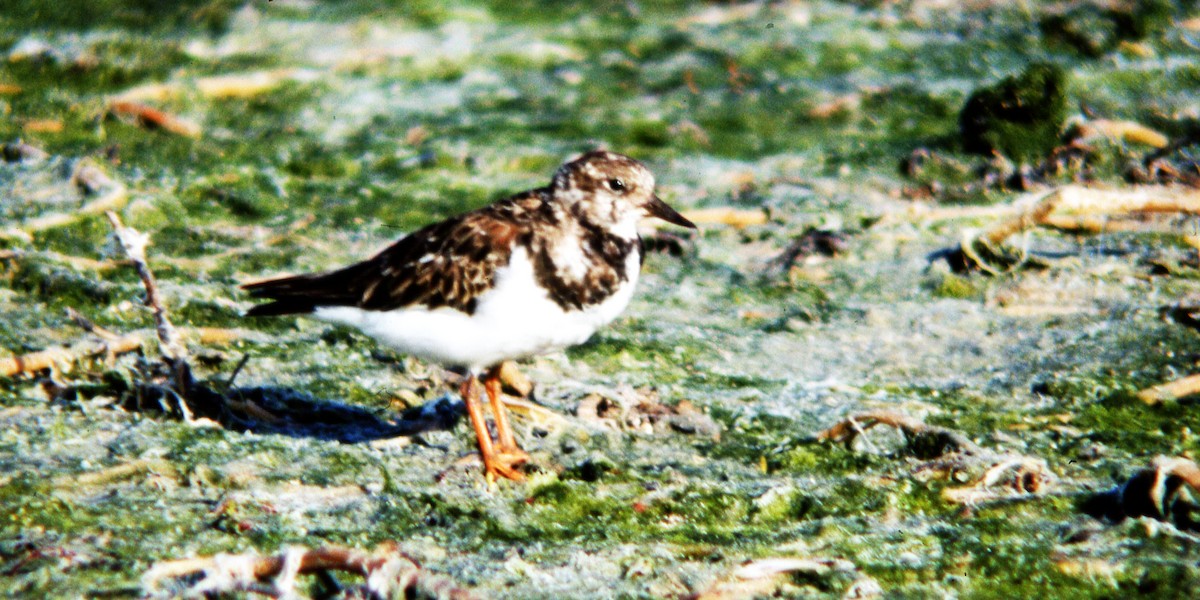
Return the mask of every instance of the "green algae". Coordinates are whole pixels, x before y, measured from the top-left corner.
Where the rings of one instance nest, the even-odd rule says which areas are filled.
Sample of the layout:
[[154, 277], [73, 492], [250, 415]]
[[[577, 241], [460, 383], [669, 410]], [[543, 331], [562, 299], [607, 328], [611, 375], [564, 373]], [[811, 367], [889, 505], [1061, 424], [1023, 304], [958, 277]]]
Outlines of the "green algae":
[[[967, 10], [929, 17], [886, 3], [767, 5], [747, 16], [722, 5], [620, 5], [595, 14], [575, 3], [256, 3], [175, 3], [7, 4], [0, 14], [0, 54], [32, 36], [58, 51], [41, 60], [0, 60], [0, 81], [22, 89], [1, 99], [0, 138], [24, 139], [56, 155], [99, 159], [134, 192], [125, 220], [152, 235], [151, 260], [181, 325], [249, 328], [272, 337], [248, 339], [198, 369], [200, 378], [223, 383], [241, 352], [251, 355], [238, 381], [285, 388], [383, 411], [396, 389], [419, 389], [424, 400], [445, 388], [377, 357], [375, 343], [353, 332], [290, 319], [243, 322], [237, 283], [282, 272], [324, 268], [367, 254], [414, 227], [544, 182], [564, 156], [600, 144], [647, 159], [678, 206], [767, 206], [773, 218], [757, 231], [733, 233], [712, 225], [684, 258], [649, 255], [638, 300], [618, 323], [562, 357], [531, 362], [541, 403], [569, 416], [586, 386], [656, 386], [668, 405], [687, 398], [723, 425], [720, 441], [673, 433], [612, 431], [571, 418], [565, 428], [519, 420], [521, 437], [543, 470], [529, 483], [484, 492], [475, 467], [445, 470], [472, 449], [466, 423], [392, 447], [189, 426], [108, 403], [141, 373], [133, 357], [54, 373], [78, 395], [53, 397], [32, 377], [1, 381], [0, 556], [5, 594], [132, 593], [153, 561], [220, 552], [274, 551], [288, 544], [405, 542], [435, 558], [423, 562], [498, 596], [663, 596], [626, 572], [621, 546], [632, 544], [655, 556], [649, 582], [688, 580], [694, 592], [747, 559], [785, 555], [845, 557], [893, 596], [1086, 597], [1195, 588], [1197, 551], [1191, 542], [1100, 522], [1093, 542], [1073, 543], [1065, 531], [1083, 519], [1069, 494], [963, 512], [940, 497], [951, 482], [916, 480], [902, 444], [875, 453], [815, 443], [811, 436], [846, 413], [885, 406], [915, 411], [984, 445], [1044, 457], [1071, 489], [1113, 485], [1154, 455], [1196, 451], [1190, 400], [1148, 407], [1133, 392], [1188, 371], [1200, 346], [1192, 332], [1157, 322], [1151, 298], [1182, 298], [1195, 291], [1195, 277], [1170, 274], [1148, 284], [1105, 258], [1115, 248], [1119, 266], [1151, 253], [1182, 264], [1188, 250], [1180, 236], [1034, 239], [1080, 259], [1058, 279], [1020, 272], [995, 282], [924, 270], [922, 256], [956, 241], [962, 222], [914, 228], [894, 221], [895, 164], [917, 148], [933, 148], [950, 158], [928, 169], [927, 179], [953, 183], [974, 177], [974, 163], [959, 151], [957, 110], [978, 86], [1046, 59], [1063, 68], [1062, 92], [1110, 117], [1142, 119], [1175, 136], [1189, 127], [1163, 115], [1188, 114], [1195, 69], [1086, 59], [1046, 42], [1042, 7]], [[149, 327], [136, 277], [125, 269], [89, 271], [42, 255], [5, 260], [0, 275], [3, 350], [24, 353], [80, 338], [61, 311], [70, 306], [115, 332]], [[290, 82], [249, 98], [210, 99], [188, 89], [159, 107], [202, 123], [205, 134], [192, 140], [103, 115], [108, 96], [139, 85], [285, 67], [315, 69], [317, 80]], [[761, 266], [807, 226], [865, 223], [846, 255], [804, 266], [827, 274], [787, 281]], [[1022, 287], [1073, 285], [1084, 309], [1060, 318], [1002, 316], [993, 298]], [[94, 217], [5, 246], [104, 260], [108, 224]], [[51, 483], [144, 455], [170, 461], [176, 475], [143, 473], [88, 491]], [[338, 39], [340, 67], [302, 49], [280, 51], [247, 42], [258, 35], [282, 46], [281, 22], [315, 27], [295, 34], [314, 47]], [[1061, 125], [1062, 97], [1054, 96], [1036, 147], [987, 142], [1014, 158], [1039, 159]], [[1168, 60], [1187, 55], [1170, 23], [1157, 18], [1137, 38]], [[1069, 575], [1058, 563], [1072, 553], [1120, 565], [1110, 578]], [[786, 583], [796, 595], [841, 596], [849, 581], [797, 577]], [[1113, 181], [1136, 151], [1114, 146], [1099, 151], [1098, 178]], [[29, 545], [43, 552], [62, 547], [94, 557], [89, 562], [30, 558]], [[614, 568], [615, 576], [572, 569], [582, 554]], [[415, 55], [404, 46], [405, 35], [422, 36], [438, 49]], [[470, 42], [460, 54], [434, 43], [458, 32]], [[495, 563], [521, 556], [538, 580]], [[25, 127], [35, 120], [61, 121], [60, 133]], [[1072, 271], [1102, 270], [1081, 290]], [[816, 109], [831, 98], [845, 101], [830, 117]], [[749, 194], [730, 181], [744, 172], [755, 184]], [[963, 202], [1008, 201], [1002, 191]], [[565, 573], [561, 588], [535, 584]], [[225, 42], [230, 54], [203, 51]], [[347, 490], [326, 498], [310, 490]]]
[[978, 283], [969, 278], [947, 273], [943, 273], [940, 277], [936, 277], [929, 283], [934, 295], [942, 298], [965, 299], [977, 299], [981, 297], [982, 292]]

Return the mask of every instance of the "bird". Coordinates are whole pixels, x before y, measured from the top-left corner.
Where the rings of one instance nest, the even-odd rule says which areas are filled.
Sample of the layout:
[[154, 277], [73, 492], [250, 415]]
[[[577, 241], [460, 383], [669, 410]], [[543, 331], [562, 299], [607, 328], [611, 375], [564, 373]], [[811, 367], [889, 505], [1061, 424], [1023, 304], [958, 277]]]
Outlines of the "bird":
[[[270, 300], [250, 308], [245, 315], [259, 317], [300, 314], [358, 329], [384, 346], [467, 373], [459, 389], [475, 433], [487, 481], [524, 479], [520, 467], [530, 459], [517, 443], [501, 400], [500, 365], [505, 361], [527, 358], [581, 344], [623, 312], [633, 295], [643, 260], [643, 246], [636, 225], [649, 216], [693, 230], [697, 226], [658, 197], [653, 173], [639, 160], [607, 150], [592, 150], [562, 164], [546, 186], [525, 191], [419, 229], [403, 237], [369, 259], [327, 272], [282, 277], [242, 285], [252, 298]], [[491, 438], [478, 389], [481, 380], [495, 421], [496, 439]]]

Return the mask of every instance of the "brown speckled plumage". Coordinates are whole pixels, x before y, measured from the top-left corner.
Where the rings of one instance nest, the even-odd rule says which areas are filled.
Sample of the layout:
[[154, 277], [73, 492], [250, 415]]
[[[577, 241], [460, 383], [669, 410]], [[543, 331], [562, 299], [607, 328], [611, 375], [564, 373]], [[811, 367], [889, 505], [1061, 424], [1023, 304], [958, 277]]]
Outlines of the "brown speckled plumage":
[[[648, 173], [638, 161], [616, 154], [596, 150], [560, 167], [549, 186], [528, 191], [429, 226], [406, 236], [371, 259], [323, 274], [293, 276], [246, 285], [252, 296], [274, 300], [252, 308], [247, 314], [261, 316], [312, 312], [317, 306], [349, 306], [378, 311], [417, 306], [433, 309], [449, 307], [472, 315], [478, 297], [493, 286], [496, 270], [508, 264], [516, 247], [523, 247], [534, 266], [535, 276], [552, 300], [565, 310], [576, 310], [605, 301], [627, 278], [625, 266], [630, 253], [641, 253], [640, 237], [622, 237], [610, 228], [619, 216], [617, 202], [595, 200], [608, 195], [595, 193], [602, 186], [614, 187], [620, 181], [622, 194], [642, 194], [665, 207], [650, 191], [637, 189]], [[586, 266], [582, 273], [555, 256], [560, 244], [577, 245]]]
[[[531, 458], [517, 444], [500, 395], [499, 365], [506, 360], [536, 355], [581, 343], [625, 309], [636, 285], [642, 250], [636, 227], [638, 219], [651, 215], [682, 226], [695, 226], [655, 196], [653, 174], [636, 160], [617, 154], [596, 150], [560, 167], [547, 187], [531, 190], [418, 230], [368, 260], [323, 274], [293, 276], [245, 285], [253, 297], [272, 300], [247, 311], [252, 316], [307, 313], [328, 321], [353, 326], [398, 350], [447, 365], [463, 367], [469, 374], [459, 389], [477, 439], [487, 478], [524, 478], [517, 468]], [[497, 433], [493, 440], [475, 384], [482, 375]]]

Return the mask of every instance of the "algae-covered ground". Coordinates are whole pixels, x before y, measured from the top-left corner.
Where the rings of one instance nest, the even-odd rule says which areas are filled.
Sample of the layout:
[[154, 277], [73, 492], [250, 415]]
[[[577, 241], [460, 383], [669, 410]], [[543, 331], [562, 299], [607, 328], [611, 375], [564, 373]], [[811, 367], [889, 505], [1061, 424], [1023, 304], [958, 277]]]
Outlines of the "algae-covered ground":
[[[986, 2], [575, 2], [59, 1], [0, 1], [0, 192], [0, 359], [95, 341], [67, 309], [118, 335], [152, 329], [140, 279], [110, 241], [111, 223], [91, 203], [110, 200], [125, 224], [150, 235], [149, 259], [173, 321], [187, 334], [195, 377], [209, 387], [291, 398], [296, 414], [357, 414], [343, 422], [272, 426], [270, 406], [237, 423], [181, 417], [171, 397], [141, 398], [158, 355], [152, 340], [139, 352], [94, 357], [0, 379], [0, 594], [30, 597], [137, 596], [152, 564], [182, 558], [336, 545], [367, 549], [391, 540], [428, 570], [487, 597], [842, 597], [1196, 596], [1200, 591], [1200, 538], [1155, 519], [1100, 520], [1083, 510], [1088, 498], [1123, 482], [1157, 456], [1192, 456], [1200, 417], [1188, 399], [1152, 405], [1135, 398], [1137, 390], [1199, 371], [1200, 335], [1160, 316], [1162, 306], [1197, 302], [1196, 221], [1182, 218], [1087, 235], [1037, 228], [1017, 237], [1041, 268], [1016, 268], [990, 276], [953, 271], [939, 256], [1023, 194], [1010, 186], [965, 185], [997, 161], [964, 152], [958, 113], [973, 92], [1043, 62], [1061, 67], [1068, 119], [1133, 121], [1183, 141], [1180, 170], [1194, 169], [1200, 101], [1200, 13], [1188, 2], [1143, 2], [1125, 12], [1090, 3]], [[280, 273], [320, 270], [366, 256], [418, 226], [546, 182], [558, 163], [598, 145], [638, 157], [656, 172], [661, 197], [705, 222], [695, 236], [663, 226], [627, 313], [584, 345], [521, 364], [546, 412], [516, 412], [517, 433], [535, 461], [527, 482], [486, 486], [477, 463], [458, 462], [475, 448], [466, 419], [398, 437], [389, 428], [401, 411], [422, 405], [454, 408], [454, 375], [390, 352], [355, 332], [301, 319], [245, 320], [241, 283]], [[966, 504], [952, 499], [975, 475], [936, 466], [882, 426], [850, 446], [813, 441], [818, 433], [851, 415], [882, 409], [956, 431], [988, 453], [1042, 463], [1036, 486]], [[1034, 177], [1038, 190], [1080, 179], [1095, 188], [1128, 189], [1127, 169], [1154, 149], [1119, 137], [1091, 141], [1085, 165]], [[757, 580], [737, 568], [771, 558], [808, 558], [834, 567]], [[815, 229], [836, 241], [792, 261], [779, 260], [796, 239]], [[921, 176], [899, 166], [919, 149], [935, 157]]]

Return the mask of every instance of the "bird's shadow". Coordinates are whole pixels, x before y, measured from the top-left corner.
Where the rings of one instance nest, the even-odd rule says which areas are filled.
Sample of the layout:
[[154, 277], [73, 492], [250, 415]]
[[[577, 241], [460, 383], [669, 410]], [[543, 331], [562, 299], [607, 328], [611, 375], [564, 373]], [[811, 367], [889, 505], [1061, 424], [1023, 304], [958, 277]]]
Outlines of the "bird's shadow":
[[204, 417], [214, 420], [229, 430], [352, 443], [360, 443], [453, 428], [462, 413], [461, 401], [445, 396], [406, 410], [389, 419], [387, 412], [320, 398], [290, 388], [273, 386], [234, 388], [222, 391], [198, 384], [186, 396], [186, 403], [193, 417]]

